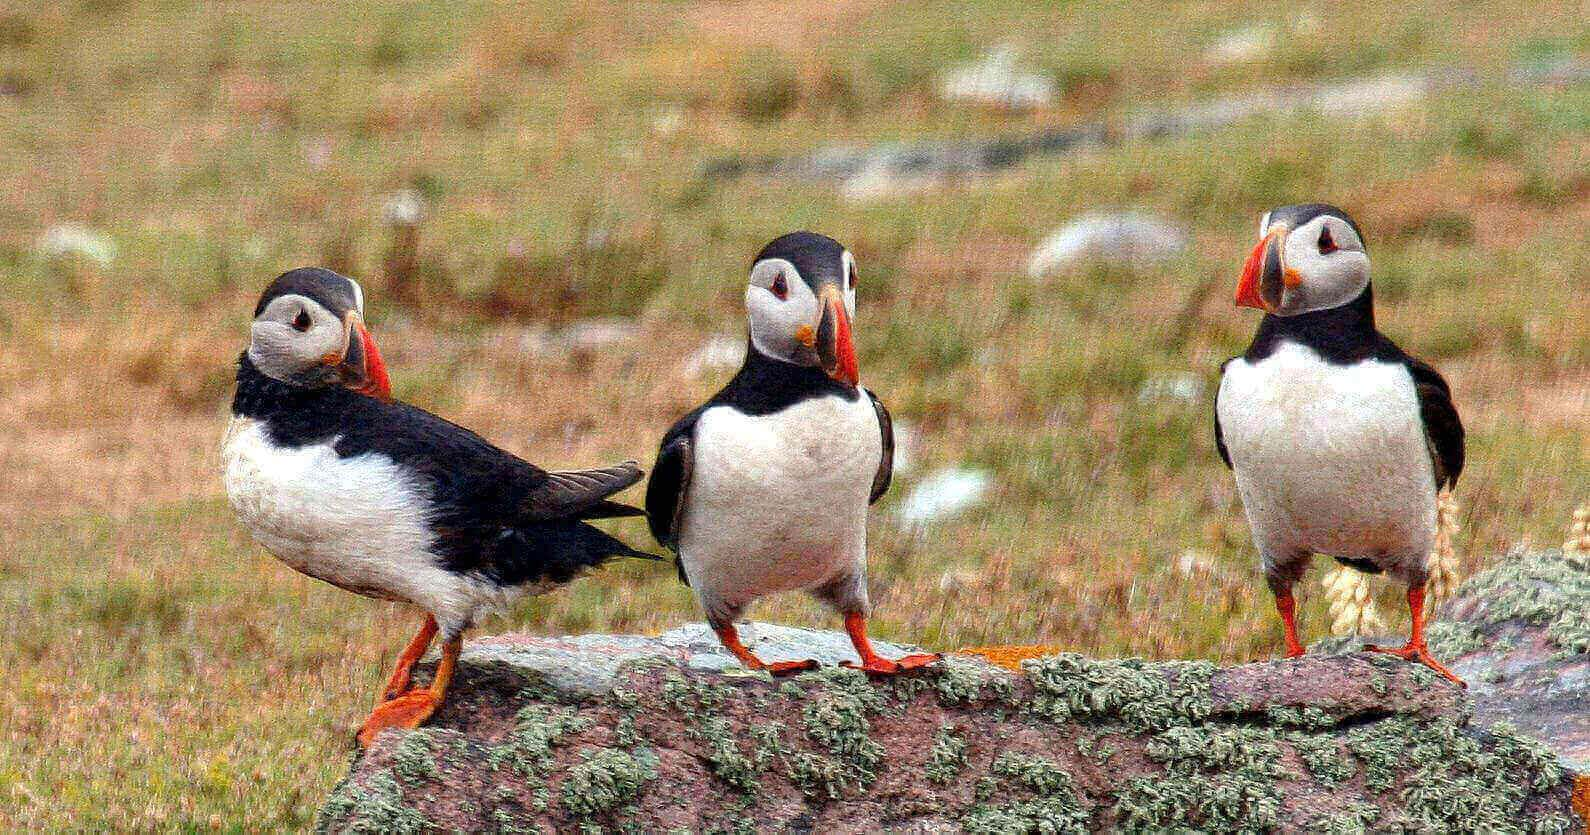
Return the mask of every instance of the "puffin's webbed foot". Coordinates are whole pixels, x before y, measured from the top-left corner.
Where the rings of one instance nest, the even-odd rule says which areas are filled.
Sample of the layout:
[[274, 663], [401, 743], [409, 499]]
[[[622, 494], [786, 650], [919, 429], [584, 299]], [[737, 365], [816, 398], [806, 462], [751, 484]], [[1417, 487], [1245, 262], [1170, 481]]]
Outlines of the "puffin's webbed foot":
[[847, 613], [845, 617], [846, 629], [861, 660], [859, 664], [852, 662], [841, 662], [844, 667], [861, 670], [873, 675], [893, 675], [926, 667], [942, 659], [942, 655], [937, 653], [913, 654], [894, 660], [885, 659], [877, 654], [871, 645], [866, 633], [864, 616], [859, 613]]
[[1424, 637], [1425, 618], [1424, 613], [1424, 586], [1420, 584], [1409, 588], [1407, 595], [1412, 624], [1410, 638], [1407, 644], [1399, 649], [1384, 648], [1373, 645], [1365, 645], [1365, 651], [1385, 653], [1422, 664], [1438, 673], [1459, 686], [1466, 688], [1466, 683], [1433, 658], [1429, 652]]
[[1450, 681], [1466, 689], [1467, 684], [1434, 658], [1429, 652], [1427, 647], [1421, 643], [1416, 645], [1410, 642], [1402, 647], [1395, 649], [1370, 644], [1364, 646], [1363, 651], [1381, 653], [1395, 656], [1411, 662], [1420, 663], [1438, 673]]
[[820, 666], [816, 660], [810, 659], [791, 661], [764, 662], [752, 653], [745, 647], [732, 623], [721, 625], [714, 625], [713, 628], [723, 646], [731, 652], [747, 669], [765, 671], [776, 677], [782, 677], [816, 669]]
[[433, 681], [428, 688], [414, 688], [378, 703], [355, 738], [361, 747], [369, 747], [383, 730], [390, 728], [413, 729], [422, 724], [433, 715], [445, 698], [461, 650], [462, 640], [456, 636], [444, 644]]

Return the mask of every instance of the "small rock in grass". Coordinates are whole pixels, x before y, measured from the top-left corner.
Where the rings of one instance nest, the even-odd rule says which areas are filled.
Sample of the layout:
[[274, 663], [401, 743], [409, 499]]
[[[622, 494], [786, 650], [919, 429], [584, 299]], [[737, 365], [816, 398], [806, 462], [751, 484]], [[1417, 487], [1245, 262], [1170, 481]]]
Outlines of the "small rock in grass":
[[745, 356], [745, 342], [741, 339], [725, 335], [716, 335], [710, 338], [685, 360], [685, 372], [691, 376], [699, 376], [711, 372], [736, 369], [743, 363]]
[[1138, 402], [1144, 404], [1167, 400], [1186, 402], [1196, 402], [1202, 398], [1204, 387], [1203, 380], [1194, 374], [1183, 372], [1150, 376], [1141, 386], [1138, 393]]
[[1164, 261], [1182, 252], [1188, 245], [1188, 235], [1181, 229], [1159, 219], [1136, 213], [1127, 212], [1111, 214], [1089, 214], [1076, 218], [1046, 238], [1029, 257], [1028, 274], [1037, 278], [1059, 269], [1087, 262], [1098, 262], [1140, 268]]
[[911, 490], [899, 507], [898, 516], [908, 527], [920, 527], [952, 516], [980, 503], [992, 479], [986, 471], [967, 468], [952, 467], [938, 470], [925, 478]]
[[414, 189], [403, 189], [388, 195], [383, 202], [381, 212], [382, 221], [388, 226], [416, 226], [428, 215], [428, 208], [424, 196]]
[[1276, 38], [1274, 32], [1270, 28], [1263, 26], [1248, 26], [1224, 34], [1205, 51], [1204, 58], [1207, 63], [1221, 65], [1244, 63], [1261, 60], [1267, 57], [1274, 51]]
[[1044, 106], [1053, 100], [1055, 92], [1054, 80], [1044, 75], [1021, 72], [1016, 68], [1016, 50], [1011, 45], [1002, 45], [989, 51], [977, 62], [954, 69], [943, 78], [939, 90], [941, 97], [951, 101], [967, 101], [1015, 109], [1023, 109]]
[[82, 256], [104, 267], [113, 262], [117, 253], [117, 246], [113, 239], [106, 234], [77, 223], [64, 223], [50, 227], [37, 241], [37, 250], [44, 256], [54, 258], [69, 256]]

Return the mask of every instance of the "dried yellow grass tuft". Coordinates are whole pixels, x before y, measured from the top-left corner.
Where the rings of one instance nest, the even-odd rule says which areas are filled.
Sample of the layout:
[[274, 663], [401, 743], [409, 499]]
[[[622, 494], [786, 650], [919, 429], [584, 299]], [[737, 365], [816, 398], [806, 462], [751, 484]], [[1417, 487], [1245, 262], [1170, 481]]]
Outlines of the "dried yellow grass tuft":
[[1369, 576], [1347, 566], [1339, 566], [1324, 575], [1321, 581], [1328, 599], [1332, 634], [1339, 636], [1359, 635], [1386, 631], [1387, 626], [1378, 611], [1373, 599]]
[[1566, 557], [1570, 562], [1583, 567], [1590, 567], [1590, 502], [1586, 502], [1574, 511], [1569, 528], [1569, 535], [1562, 548]]
[[1444, 489], [1438, 498], [1435, 540], [1428, 562], [1429, 574], [1426, 589], [1426, 600], [1431, 606], [1452, 595], [1462, 580], [1461, 568], [1453, 546], [1453, 540], [1459, 528], [1457, 517], [1458, 506], [1449, 489]]

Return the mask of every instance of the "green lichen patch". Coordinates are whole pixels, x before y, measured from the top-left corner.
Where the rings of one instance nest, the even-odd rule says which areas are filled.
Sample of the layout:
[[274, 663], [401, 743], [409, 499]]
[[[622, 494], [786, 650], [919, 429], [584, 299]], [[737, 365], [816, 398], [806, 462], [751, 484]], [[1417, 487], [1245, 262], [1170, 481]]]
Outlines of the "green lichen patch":
[[1298, 776], [1281, 767], [1281, 750], [1273, 730], [1247, 727], [1171, 727], [1151, 738], [1144, 750], [1150, 760], [1165, 764], [1164, 774], [1133, 779], [1118, 797], [1116, 813], [1121, 824], [1129, 828], [1159, 828], [1192, 825], [1203, 829], [1262, 831], [1279, 824], [1283, 796], [1282, 781]]
[[1113, 743], [1104, 740], [1104, 734], [1094, 734], [1084, 733], [1078, 735], [1075, 740], [1075, 744], [1078, 754], [1090, 760], [1096, 765], [1102, 765], [1109, 761], [1119, 750]]
[[704, 758], [712, 774], [734, 789], [746, 793], [751, 793], [757, 789], [762, 766], [758, 759], [743, 753], [729, 722], [721, 717], [702, 717], [697, 729], [698, 735], [706, 742], [707, 750]]
[[948, 707], [971, 704], [989, 697], [1009, 702], [1014, 694], [1014, 685], [1009, 676], [1002, 671], [969, 659], [953, 656], [946, 656], [938, 667], [932, 683], [941, 705]]
[[1287, 735], [1286, 740], [1299, 755], [1310, 775], [1325, 786], [1333, 786], [1351, 779], [1357, 772], [1357, 764], [1336, 737], [1294, 732]]
[[1426, 639], [1429, 650], [1437, 658], [1451, 660], [1484, 648], [1486, 643], [1478, 628], [1472, 624], [1464, 622], [1440, 621], [1429, 625], [1426, 631]]
[[970, 833], [1087, 833], [1092, 812], [1078, 795], [1074, 781], [1060, 764], [1044, 758], [1016, 753], [1006, 753], [997, 757], [990, 768], [997, 785], [1001, 781], [1032, 793], [1032, 798], [995, 804], [977, 804], [962, 817], [961, 826]]
[[1491, 623], [1518, 620], [1545, 627], [1548, 639], [1566, 656], [1590, 653], [1590, 572], [1570, 564], [1559, 550], [1535, 554], [1497, 566], [1474, 576], [1459, 590], [1462, 595], [1485, 600], [1480, 616], [1482, 622]]
[[1338, 721], [1324, 710], [1316, 706], [1294, 706], [1272, 705], [1265, 712], [1268, 723], [1278, 727], [1316, 730], [1334, 727]]
[[1276, 778], [1292, 776], [1280, 766], [1281, 752], [1273, 730], [1244, 727], [1199, 727], [1172, 727], [1148, 740], [1145, 751], [1150, 760], [1166, 764], [1173, 773], [1189, 773], [1200, 770], [1220, 770], [1238, 772], [1257, 778]]
[[958, 776], [967, 763], [967, 742], [951, 726], [941, 726], [936, 733], [924, 772], [929, 781], [941, 785], [949, 784]]
[[1378, 820], [1380, 813], [1379, 808], [1372, 804], [1347, 801], [1332, 812], [1315, 818], [1309, 825], [1309, 830], [1324, 835], [1360, 835], [1368, 831], [1370, 825]]
[[393, 771], [403, 784], [410, 786], [436, 778], [439, 773], [434, 754], [435, 730], [422, 728], [406, 733], [395, 750], [393, 756]]
[[870, 738], [870, 716], [885, 708], [885, 697], [870, 685], [863, 674], [845, 670], [846, 675], [830, 675], [819, 677], [823, 685], [808, 692], [807, 703], [802, 709], [803, 728], [808, 738], [832, 755], [827, 762], [818, 762], [810, 757], [800, 757], [799, 768], [791, 768], [791, 779], [799, 782], [807, 793], [838, 797], [838, 792], [853, 785], [864, 787], [871, 784], [883, 759], [884, 747]]
[[1197, 774], [1171, 779], [1161, 776], [1133, 778], [1119, 796], [1115, 808], [1118, 826], [1129, 831], [1158, 831], [1191, 827], [1203, 831], [1266, 832], [1280, 825], [1280, 797], [1273, 782], [1253, 782], [1237, 776]]
[[1147, 732], [1204, 721], [1212, 712], [1211, 681], [1215, 667], [1207, 662], [1166, 662], [1150, 663], [1139, 659], [1093, 660], [1077, 654], [1065, 653], [1024, 662], [1023, 669], [1035, 689], [1030, 711], [1055, 722], [1072, 721], [1119, 724], [1132, 731]]
[[1347, 747], [1364, 765], [1366, 786], [1372, 790], [1392, 793], [1407, 825], [1415, 829], [1501, 831], [1553, 829], [1561, 819], [1555, 815], [1532, 821], [1525, 815], [1525, 802], [1532, 793], [1547, 791], [1557, 786], [1563, 777], [1554, 756], [1540, 744], [1520, 735], [1504, 724], [1487, 734], [1469, 731], [1447, 717], [1423, 722], [1396, 716], [1355, 729], [1348, 734]]
[[405, 803], [401, 786], [391, 770], [382, 770], [371, 775], [362, 786], [348, 779], [336, 788], [323, 807], [317, 827], [320, 831], [367, 833], [419, 833], [431, 830], [435, 826], [420, 811]]
[[786, 756], [786, 776], [805, 796], [835, 800], [842, 798], [844, 789], [855, 780], [838, 760], [813, 753], [796, 751]]
[[642, 748], [634, 753], [616, 748], [598, 748], [583, 753], [581, 762], [569, 768], [562, 786], [562, 800], [564, 808], [577, 818], [590, 819], [619, 808], [637, 798], [648, 781], [656, 778], [656, 755]]
[[588, 729], [592, 722], [567, 708], [548, 709], [545, 705], [531, 704], [520, 710], [516, 717], [515, 725], [503, 743], [487, 747], [485, 761], [494, 771], [508, 767], [524, 779], [529, 802], [536, 811], [544, 811], [547, 804], [545, 777], [553, 765], [553, 749], [567, 737]]

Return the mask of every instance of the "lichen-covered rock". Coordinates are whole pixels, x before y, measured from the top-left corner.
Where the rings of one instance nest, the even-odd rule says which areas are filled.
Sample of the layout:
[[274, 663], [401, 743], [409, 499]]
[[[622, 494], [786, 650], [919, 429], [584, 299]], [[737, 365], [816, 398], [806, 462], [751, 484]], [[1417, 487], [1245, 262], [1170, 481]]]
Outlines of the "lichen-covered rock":
[[[1529, 553], [1513, 553], [1465, 582], [1450, 601], [1443, 603], [1428, 633], [1432, 652], [1468, 682], [1476, 725], [1487, 727], [1503, 721], [1545, 742], [1570, 769], [1590, 775], [1590, 567], [1569, 559], [1560, 549]], [[1325, 641], [1311, 649], [1323, 651], [1357, 649], [1364, 639]], [[1398, 635], [1373, 638], [1380, 643], [1401, 644]]]
[[[1505, 725], [1475, 727], [1466, 695], [1421, 667], [1378, 655], [1317, 656], [1220, 669], [1208, 663], [1095, 660], [1068, 653], [1026, 661], [1018, 674], [963, 655], [909, 677], [880, 681], [834, 666], [780, 681], [727, 666], [700, 626], [654, 638], [589, 636], [575, 639], [491, 638], [474, 645], [459, 668], [451, 697], [428, 728], [386, 732], [360, 757], [321, 811], [326, 830], [570, 831], [574, 830], [1083, 832], [1104, 828], [1142, 831], [1316, 829], [1333, 831], [1482, 829], [1568, 832], [1583, 827], [1570, 810], [1571, 781], [1552, 751]], [[844, 635], [757, 625], [758, 650], [770, 658], [817, 656], [829, 662], [848, 656]]]

